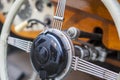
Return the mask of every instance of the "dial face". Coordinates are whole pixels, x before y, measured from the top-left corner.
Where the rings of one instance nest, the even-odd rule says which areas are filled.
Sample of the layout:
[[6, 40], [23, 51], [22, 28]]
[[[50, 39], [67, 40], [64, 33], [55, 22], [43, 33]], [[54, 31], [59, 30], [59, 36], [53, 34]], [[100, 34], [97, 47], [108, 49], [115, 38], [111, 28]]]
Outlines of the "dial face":
[[29, 0], [26, 0], [20, 9], [18, 13], [19, 18], [23, 20], [25, 20], [29, 18], [32, 14], [32, 9], [28, 1]]
[[43, 1], [41, 0], [37, 0], [35, 4], [37, 10], [39, 11], [43, 11]]
[[50, 26], [52, 25], [52, 19], [51, 15], [46, 15], [44, 18], [44, 23], [45, 23]]

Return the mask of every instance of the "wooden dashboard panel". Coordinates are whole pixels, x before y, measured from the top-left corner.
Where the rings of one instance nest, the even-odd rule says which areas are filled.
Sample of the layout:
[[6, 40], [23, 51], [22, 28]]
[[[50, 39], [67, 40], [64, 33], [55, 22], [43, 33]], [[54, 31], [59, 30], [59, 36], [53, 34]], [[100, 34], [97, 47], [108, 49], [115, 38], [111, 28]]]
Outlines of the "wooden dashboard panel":
[[[66, 29], [72, 26], [74, 26], [84, 31], [90, 32], [94, 32], [94, 29], [97, 28], [101, 28], [103, 32], [103, 38], [102, 40], [105, 46], [110, 49], [116, 50], [120, 50], [120, 42], [116, 28], [110, 14], [109, 13], [103, 4], [100, 0], [75, 0], [77, 1], [68, 0], [67, 2], [67, 6], [65, 14], [65, 20], [63, 25], [63, 29]], [[52, 0], [55, 2], [56, 2], [56, 0]]]

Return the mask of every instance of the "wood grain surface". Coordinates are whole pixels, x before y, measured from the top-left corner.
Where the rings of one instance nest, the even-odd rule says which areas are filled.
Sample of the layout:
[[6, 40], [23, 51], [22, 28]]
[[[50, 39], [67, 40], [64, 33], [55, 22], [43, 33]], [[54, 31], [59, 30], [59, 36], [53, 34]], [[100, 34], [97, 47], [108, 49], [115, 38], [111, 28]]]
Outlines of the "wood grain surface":
[[[112, 19], [109, 13], [103, 4], [100, 0], [74, 0], [76, 1], [71, 0], [67, 0], [67, 4], [65, 14], [65, 19], [63, 25], [63, 29], [66, 29], [72, 26], [74, 26], [80, 29], [81, 30], [88, 32], [95, 32], [93, 31], [97, 28], [100, 28], [103, 32], [103, 36], [102, 41], [104, 44], [106, 48], [114, 50], [120, 50], [120, 42], [116, 28]], [[57, 0], [53, 0], [53, 2], [57, 3]]]

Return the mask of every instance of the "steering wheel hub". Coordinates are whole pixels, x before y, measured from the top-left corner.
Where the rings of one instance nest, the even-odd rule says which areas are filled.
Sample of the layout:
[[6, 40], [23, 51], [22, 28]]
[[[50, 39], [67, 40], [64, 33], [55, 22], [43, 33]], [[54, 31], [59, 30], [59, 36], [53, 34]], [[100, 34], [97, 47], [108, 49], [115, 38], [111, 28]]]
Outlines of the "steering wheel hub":
[[48, 60], [49, 59], [49, 55], [48, 50], [44, 47], [39, 47], [37, 52], [38, 52], [36, 55], [38, 60], [41, 64], [45, 64]]
[[62, 75], [62, 74], [65, 70], [66, 69], [67, 69], [67, 73], [69, 72], [68, 67], [70, 70], [72, 59], [72, 55], [74, 52], [72, 43], [68, 36], [63, 32], [56, 29], [50, 29], [48, 30], [47, 30], [42, 33], [34, 40], [31, 50], [31, 60], [35, 70], [37, 71], [41, 78], [45, 79], [54, 78], [58, 77], [58, 76]]

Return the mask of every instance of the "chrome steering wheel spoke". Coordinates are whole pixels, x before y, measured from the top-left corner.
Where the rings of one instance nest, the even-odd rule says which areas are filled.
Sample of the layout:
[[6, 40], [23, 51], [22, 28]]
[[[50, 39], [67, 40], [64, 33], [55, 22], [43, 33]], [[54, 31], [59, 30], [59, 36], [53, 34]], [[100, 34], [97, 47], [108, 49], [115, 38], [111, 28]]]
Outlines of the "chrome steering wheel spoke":
[[79, 58], [75, 56], [73, 56], [72, 65], [72, 69], [76, 71], [81, 71], [94, 76], [98, 77], [102, 79], [109, 80], [117, 80], [117, 78], [119, 74], [107, 69], [94, 64]]
[[31, 48], [32, 42], [31, 41], [23, 40], [18, 38], [10, 37], [9, 35], [8, 40], [9, 41], [7, 41], [9, 45], [11, 45], [20, 49], [28, 53], [29, 53]]

